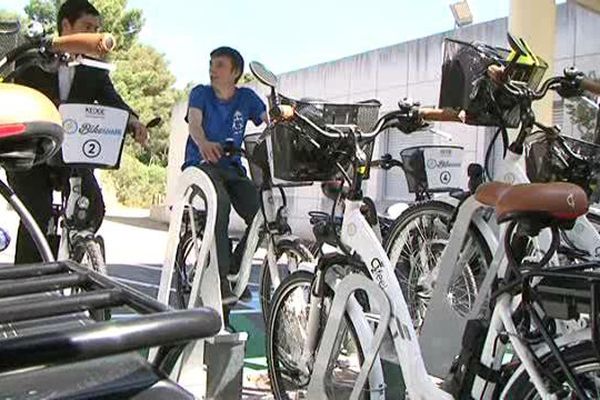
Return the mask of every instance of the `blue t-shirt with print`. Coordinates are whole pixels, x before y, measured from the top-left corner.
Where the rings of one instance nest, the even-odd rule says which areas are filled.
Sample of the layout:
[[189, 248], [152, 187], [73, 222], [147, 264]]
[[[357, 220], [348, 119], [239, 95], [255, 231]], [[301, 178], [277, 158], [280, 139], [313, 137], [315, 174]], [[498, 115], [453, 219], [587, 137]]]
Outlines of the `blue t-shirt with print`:
[[[208, 140], [223, 145], [227, 139], [233, 139], [234, 145], [238, 148], [242, 146], [247, 121], [251, 120], [257, 126], [262, 123], [261, 115], [266, 111], [266, 106], [254, 91], [246, 87], [237, 88], [232, 98], [226, 101], [219, 99], [210, 85], [198, 85], [191, 90], [188, 106], [200, 109], [202, 113], [202, 126]], [[184, 168], [191, 165], [199, 165], [202, 160], [202, 156], [197, 145], [190, 136], [187, 141], [186, 146]], [[218, 164], [223, 167], [234, 165], [241, 166], [241, 161], [239, 156], [228, 158], [222, 157]]]

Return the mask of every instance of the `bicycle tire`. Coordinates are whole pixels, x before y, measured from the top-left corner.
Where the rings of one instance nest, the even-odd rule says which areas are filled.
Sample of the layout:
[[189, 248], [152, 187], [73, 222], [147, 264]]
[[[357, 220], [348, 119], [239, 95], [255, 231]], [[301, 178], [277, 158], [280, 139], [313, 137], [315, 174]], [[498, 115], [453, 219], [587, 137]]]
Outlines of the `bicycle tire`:
[[[279, 315], [284, 304], [288, 297], [296, 288], [305, 286], [310, 290], [313, 280], [313, 274], [306, 271], [297, 271], [285, 278], [276, 290], [272, 299], [272, 307], [267, 326], [267, 361], [269, 377], [273, 394], [276, 400], [290, 400], [285, 387], [285, 380], [292, 378], [284, 376], [291, 367], [285, 365], [285, 361], [282, 361], [282, 366], [279, 365], [279, 353], [276, 349], [279, 342], [277, 335], [282, 331], [278, 329]], [[362, 365], [364, 358], [364, 352], [361, 346], [355, 330], [350, 319], [346, 314], [346, 325], [350, 336], [345, 337], [350, 339], [356, 348], [359, 364]], [[333, 392], [343, 398], [350, 394], [342, 390], [334, 390]], [[320, 329], [324, 330], [327, 315], [322, 315], [322, 320]], [[298, 332], [292, 326], [285, 330], [285, 332]], [[362, 399], [367, 399], [369, 391], [366, 387]], [[295, 373], [290, 370], [290, 374]]]
[[[447, 229], [448, 223], [454, 214], [456, 208], [447, 203], [436, 200], [428, 200], [413, 205], [403, 212], [394, 222], [390, 228], [389, 233], [384, 243], [384, 247], [391, 261], [404, 294], [412, 317], [415, 322], [415, 328], [418, 330], [422, 324], [428, 303], [427, 297], [419, 294], [421, 277], [424, 267], [417, 264], [407, 254], [407, 259], [400, 259], [405, 249], [397, 247], [404, 245], [400, 241], [404, 236], [410, 238], [409, 232], [404, 232], [423, 218], [429, 216], [431, 225], [438, 225], [431, 229], [444, 230], [443, 234], [449, 237], [450, 233]], [[480, 259], [472, 269], [470, 264], [463, 272], [460, 277], [456, 277], [458, 283], [464, 282], [463, 297], [467, 297], [467, 301], [476, 297], [476, 289], [483, 279], [492, 259], [492, 254], [482, 234], [475, 225], [471, 223], [465, 243], [474, 243], [474, 251]], [[435, 252], [431, 251], [433, 255], [438, 255], [438, 262], [445, 246], [444, 240], [438, 238], [435, 242], [431, 241], [431, 247], [435, 246]], [[466, 305], [457, 303], [455, 310], [461, 314], [465, 314], [468, 309]], [[456, 286], [456, 293], [462, 292]], [[454, 292], [450, 291], [449, 296], [454, 296]], [[422, 251], [423, 247], [419, 247], [418, 252]], [[432, 286], [434, 282], [428, 282]], [[433, 272], [429, 271], [433, 277]]]
[[[88, 266], [93, 271], [101, 274], [107, 276], [107, 272], [106, 267], [104, 253], [100, 244], [101, 239], [98, 237], [96, 238], [91, 238], [78, 241], [73, 250], [74, 260], [84, 266]], [[96, 320], [107, 320], [111, 319], [111, 309], [105, 309], [103, 310], [90, 310], [90, 315]], [[86, 257], [90, 264], [85, 263]]]
[[[276, 260], [279, 261], [279, 259], [285, 255], [293, 254], [297, 262], [308, 261], [314, 260], [313, 254], [311, 252], [300, 240], [292, 240], [284, 239], [276, 243]], [[267, 258], [266, 256], [262, 263], [261, 270], [261, 278], [259, 290], [259, 293], [261, 308], [264, 320], [267, 321], [269, 315], [271, 304], [271, 298], [276, 288], [273, 287]], [[280, 273], [283, 272], [281, 267], [280, 268]], [[285, 277], [283, 275], [281, 282]], [[286, 268], [287, 272], [291, 272]]]
[[[561, 355], [573, 372], [580, 383], [586, 391], [593, 390], [589, 398], [600, 398], [600, 384], [595, 389], [589, 386], [589, 380], [582, 380], [581, 373], [595, 371], [595, 377], [593, 381], [600, 380], [600, 363], [597, 358], [591, 342], [587, 341], [573, 346], [561, 349]], [[539, 399], [536, 390], [527, 373], [524, 369], [509, 387], [505, 388], [505, 396], [501, 398], [530, 400]], [[561, 388], [567, 391], [566, 379], [555, 358], [551, 353], [540, 360], [540, 364], [543, 365], [545, 370], [551, 372], [553, 376], [559, 380], [562, 384]], [[573, 398], [566, 394], [565, 398]]]

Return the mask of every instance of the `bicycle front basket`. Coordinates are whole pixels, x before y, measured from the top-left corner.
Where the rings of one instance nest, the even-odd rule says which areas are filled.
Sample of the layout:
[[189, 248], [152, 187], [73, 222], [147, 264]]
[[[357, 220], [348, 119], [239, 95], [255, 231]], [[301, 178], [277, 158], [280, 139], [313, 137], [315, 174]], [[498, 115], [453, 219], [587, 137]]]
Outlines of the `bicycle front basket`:
[[[516, 129], [520, 123], [520, 110], [517, 100], [499, 90], [496, 86], [488, 77], [486, 72], [490, 65], [506, 65], [512, 54], [509, 50], [491, 46], [478, 42], [464, 42], [452, 39], [444, 39], [442, 74], [439, 104], [439, 108], [452, 108], [466, 111], [469, 116], [468, 123], [473, 125], [490, 126], [503, 126]], [[532, 61], [527, 57], [520, 57], [509, 79], [522, 82], [533, 89], [537, 87], [548, 65], [542, 59], [537, 57]]]
[[328, 125], [335, 126], [353, 125], [357, 127], [360, 132], [371, 132], [375, 127], [378, 120], [381, 103], [376, 100], [369, 100], [357, 103], [330, 103], [318, 100], [301, 100], [297, 101], [288, 99], [295, 107], [297, 112], [309, 118], [323, 129]]
[[[309, 125], [300, 119], [288, 122], [280, 122], [275, 125], [271, 134], [272, 152], [272, 171], [273, 177], [280, 180], [294, 182], [327, 181], [332, 179], [339, 173], [338, 163], [347, 171], [354, 156], [355, 149], [348, 140], [331, 139], [322, 135]], [[297, 112], [308, 118], [322, 129], [333, 126], [342, 127], [354, 126], [362, 132], [371, 132], [377, 123], [380, 103], [375, 101], [350, 104], [334, 104], [321, 101], [295, 100], [282, 98], [282, 103], [294, 106]], [[361, 149], [365, 152], [367, 165], [370, 165], [374, 143], [371, 139], [360, 142]], [[365, 179], [369, 173], [368, 169], [364, 173]]]
[[572, 155], [567, 152], [556, 142], [543, 138], [534, 141], [528, 145], [526, 155], [526, 172], [531, 182], [541, 183], [550, 182], [570, 182], [580, 186], [590, 195], [598, 190], [596, 179], [600, 174], [596, 169], [598, 155], [600, 154], [600, 146], [592, 143], [566, 136], [560, 136], [566, 145], [579, 159], [574, 160]]
[[426, 191], [435, 192], [445, 192], [454, 190], [463, 186], [463, 174], [462, 170], [463, 148], [458, 146], [417, 146], [404, 149], [400, 154], [402, 161], [408, 188], [410, 193], [421, 193]]

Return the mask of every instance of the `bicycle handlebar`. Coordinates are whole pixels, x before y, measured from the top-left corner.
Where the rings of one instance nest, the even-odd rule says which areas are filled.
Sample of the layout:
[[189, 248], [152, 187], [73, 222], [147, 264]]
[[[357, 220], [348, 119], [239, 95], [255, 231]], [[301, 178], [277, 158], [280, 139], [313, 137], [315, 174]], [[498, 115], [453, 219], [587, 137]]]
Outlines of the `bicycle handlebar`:
[[81, 33], [71, 35], [56, 37], [51, 36], [29, 41], [9, 51], [0, 61], [0, 71], [26, 53], [31, 50], [36, 49], [39, 56], [47, 52], [54, 53], [62, 53], [85, 54], [91, 56], [102, 56], [113, 50], [116, 44], [114, 37], [110, 34], [106, 33]]
[[527, 87], [521, 82], [517, 82], [509, 80], [504, 80], [504, 75], [501, 67], [495, 66], [491, 66], [488, 70], [488, 74], [493, 81], [502, 86], [505, 91], [516, 97], [528, 97], [532, 100], [539, 100], [545, 97], [549, 90], [554, 90], [562, 97], [568, 97], [581, 95], [582, 90], [588, 91], [596, 95], [600, 95], [600, 82], [588, 78], [581, 72], [573, 68], [566, 68], [562, 76], [554, 76], [544, 81], [538, 90], [533, 90]]
[[98, 55], [102, 56], [113, 50], [116, 46], [116, 40], [111, 34], [105, 33], [80, 33], [64, 36], [52, 37], [45, 40], [45, 43], [47, 43], [52, 51], [62, 53], [68, 53], [94, 55]]
[[370, 166], [374, 168], [381, 168], [384, 170], [389, 170], [394, 167], [398, 167], [403, 168], [403, 163], [400, 161], [395, 159], [390, 155], [392, 154], [387, 153], [382, 156], [380, 160], [372, 160]]
[[596, 95], [600, 95], [600, 81], [590, 80], [592, 79], [586, 78], [584, 77], [581, 81], [580, 85], [582, 89], [583, 89], [592, 93]]
[[464, 122], [464, 119], [458, 111], [451, 109], [444, 109], [424, 108], [420, 108], [419, 113], [420, 117], [424, 120], [430, 121], [451, 122]]

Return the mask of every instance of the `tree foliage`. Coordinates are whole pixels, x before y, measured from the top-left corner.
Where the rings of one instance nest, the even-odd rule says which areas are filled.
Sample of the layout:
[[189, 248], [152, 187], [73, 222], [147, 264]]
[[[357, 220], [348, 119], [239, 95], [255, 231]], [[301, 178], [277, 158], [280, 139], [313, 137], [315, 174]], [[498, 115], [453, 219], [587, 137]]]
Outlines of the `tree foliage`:
[[116, 60], [117, 68], [113, 77], [117, 90], [133, 109], [137, 111], [142, 122], [146, 122], [158, 115], [164, 122], [160, 127], [152, 129], [149, 149], [143, 149], [138, 144], [128, 143], [127, 148], [144, 164], [154, 163], [166, 166], [168, 154], [171, 111], [174, 104], [179, 98], [179, 92], [171, 87], [175, 82], [175, 78], [168, 68], [168, 64], [163, 55], [151, 47], [136, 43], [128, 52], [121, 52]]

